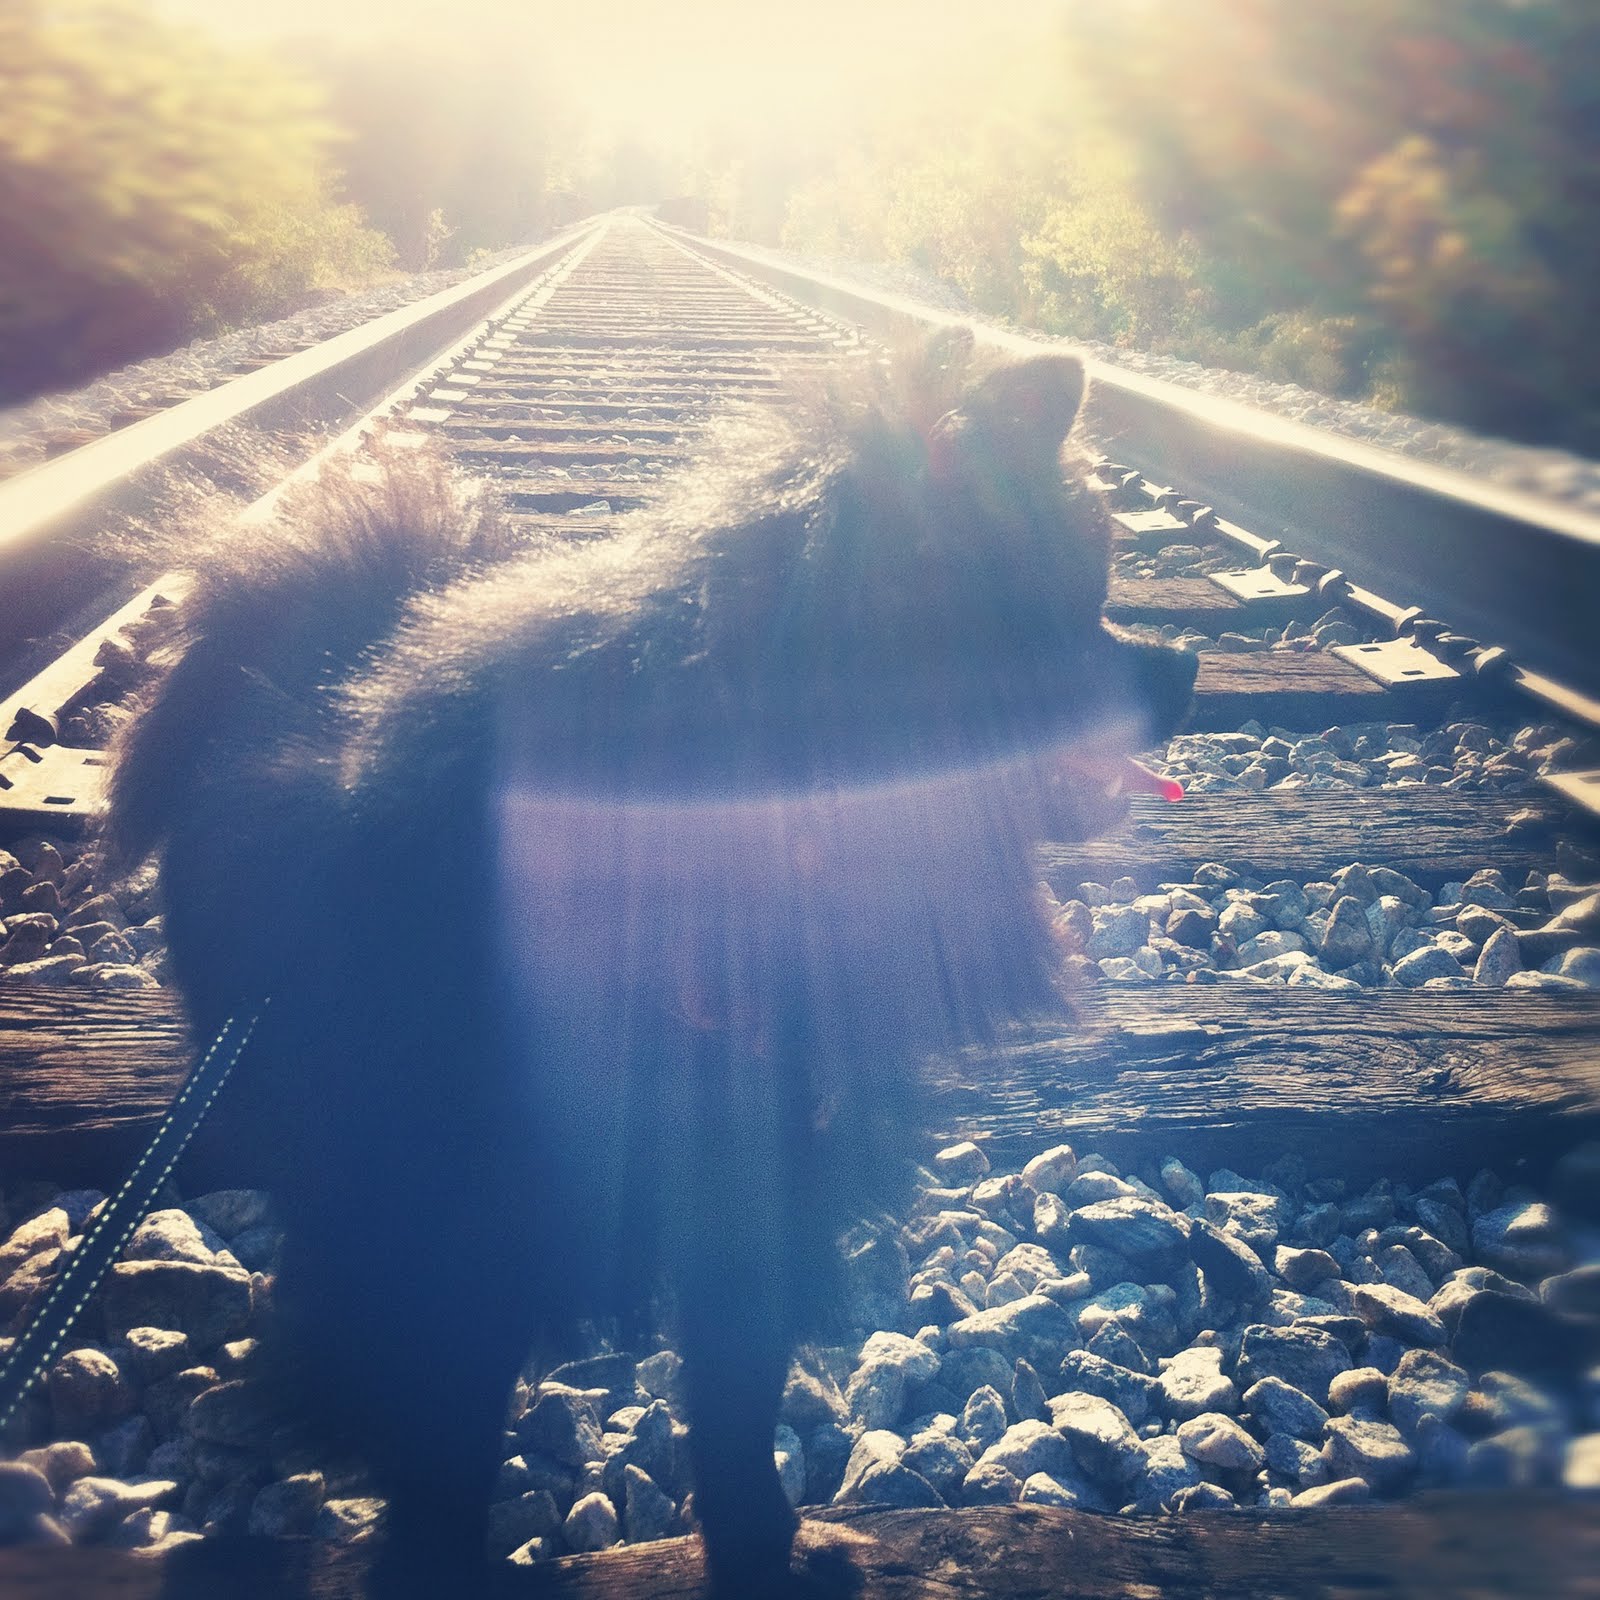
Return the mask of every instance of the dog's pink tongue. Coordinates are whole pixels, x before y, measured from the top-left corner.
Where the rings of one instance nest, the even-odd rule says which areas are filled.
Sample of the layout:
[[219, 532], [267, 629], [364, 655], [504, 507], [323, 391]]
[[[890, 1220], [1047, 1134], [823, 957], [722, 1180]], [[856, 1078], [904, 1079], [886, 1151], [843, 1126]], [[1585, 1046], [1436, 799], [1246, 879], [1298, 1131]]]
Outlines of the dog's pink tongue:
[[1147, 793], [1159, 796], [1169, 802], [1177, 802], [1183, 799], [1185, 792], [1181, 784], [1175, 780], [1159, 775], [1130, 757], [1125, 759], [1122, 772], [1122, 786], [1125, 793]]

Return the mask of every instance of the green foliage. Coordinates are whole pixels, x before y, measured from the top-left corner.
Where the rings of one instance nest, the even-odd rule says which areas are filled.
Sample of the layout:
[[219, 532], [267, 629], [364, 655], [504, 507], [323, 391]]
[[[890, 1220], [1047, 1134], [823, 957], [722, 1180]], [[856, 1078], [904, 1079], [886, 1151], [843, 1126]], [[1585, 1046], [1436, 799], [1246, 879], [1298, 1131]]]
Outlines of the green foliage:
[[1262, 318], [1289, 314], [1310, 326], [1353, 315], [1364, 334], [1330, 360], [1352, 374], [1364, 367], [1379, 399], [1490, 428], [1595, 449], [1600, 379], [1588, 358], [1600, 319], [1600, 32], [1589, 0], [1241, 0], [1083, 0], [1074, 17], [1119, 69], [1082, 75], [1081, 88], [1104, 116], [1136, 129], [1139, 182], [1168, 233], [1190, 233], [1229, 276], [1229, 292], [1216, 298], [1215, 331], [1244, 355], [1255, 345], [1267, 371], [1291, 348], [1311, 361], [1305, 335], [1251, 333]]
[[1275, 381], [1294, 384], [1330, 396], [1378, 400], [1390, 408], [1398, 406], [1403, 383], [1392, 364], [1387, 370], [1388, 392], [1380, 398], [1374, 390], [1381, 336], [1372, 318], [1345, 316], [1322, 317], [1298, 311], [1272, 314], [1246, 330], [1220, 333], [1214, 326], [1199, 325], [1169, 342], [1170, 353], [1211, 366], [1259, 373]]
[[1017, 167], [979, 151], [947, 151], [892, 172], [882, 225], [886, 253], [953, 284], [980, 310], [999, 313], [1011, 309], [1025, 258], [1024, 237], [1042, 218], [1042, 196]]
[[1376, 329], [1371, 319], [1347, 316], [1318, 317], [1301, 313], [1281, 313], [1265, 319], [1252, 331], [1260, 345], [1256, 369], [1276, 381], [1292, 383], [1333, 396], [1354, 396], [1362, 392], [1368, 382], [1368, 368], [1376, 348]]
[[0, 212], [7, 220], [7, 246], [0, 261], [0, 398], [74, 379], [228, 323], [268, 316], [318, 286], [370, 277], [387, 263], [387, 247], [350, 208], [330, 201], [327, 156], [333, 136], [306, 87], [286, 74], [158, 24], [127, 0], [12, 0], [0, 18]]
[[1025, 60], [1009, 52], [963, 62], [950, 81], [928, 92], [939, 114], [911, 123], [888, 121], [862, 145], [844, 150], [832, 172], [812, 179], [791, 196], [781, 238], [787, 247], [833, 255], [901, 261], [953, 284], [978, 310], [1012, 316], [1057, 333], [1130, 344], [1168, 338], [1191, 325], [1206, 300], [1202, 260], [1191, 239], [1165, 231], [1137, 191], [1135, 166], [1123, 140], [1086, 121], [1062, 92], [1064, 74], [1058, 51], [1046, 49]]
[[1600, 43], [1591, 0], [1117, 0], [1079, 0], [1061, 11], [1057, 34], [1006, 54], [965, 56], [948, 81], [928, 85], [922, 111], [888, 108], [792, 190], [782, 240], [793, 249], [912, 263], [960, 287], [976, 305], [1065, 333], [1169, 351], [1527, 437], [1600, 451], [1600, 371], [1591, 358], [1600, 327]]
[[1131, 184], [1130, 175], [1120, 162], [1108, 159], [1081, 167], [1062, 182], [1041, 226], [1023, 240], [1022, 282], [1030, 294], [1036, 320], [1046, 329], [1082, 338], [1138, 346], [1167, 342], [1193, 325], [1203, 307], [1202, 262], [1192, 241], [1164, 233]]

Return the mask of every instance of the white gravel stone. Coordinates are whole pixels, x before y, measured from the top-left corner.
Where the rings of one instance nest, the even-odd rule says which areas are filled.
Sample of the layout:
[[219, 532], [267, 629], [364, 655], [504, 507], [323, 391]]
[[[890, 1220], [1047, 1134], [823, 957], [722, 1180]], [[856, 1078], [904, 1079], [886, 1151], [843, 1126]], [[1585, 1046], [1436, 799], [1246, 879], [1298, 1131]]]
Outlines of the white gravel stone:
[[256, 1495], [249, 1514], [247, 1530], [252, 1535], [267, 1537], [286, 1537], [309, 1535], [325, 1500], [325, 1484], [321, 1472], [308, 1472], [293, 1475], [263, 1486]]
[[375, 1534], [382, 1516], [384, 1503], [380, 1498], [371, 1496], [348, 1496], [329, 1499], [325, 1502], [313, 1528], [313, 1537], [343, 1544], [363, 1542]]
[[1309, 962], [1290, 972], [1286, 981], [1288, 986], [1309, 986], [1332, 992], [1342, 992], [1359, 991], [1363, 986], [1352, 979], [1324, 971], [1313, 963]]
[[1569, 950], [1561, 957], [1557, 970], [1557, 975], [1592, 988], [1600, 988], [1600, 948], [1585, 946]]
[[8, 1544], [21, 1542], [35, 1536], [40, 1530], [40, 1520], [55, 1509], [55, 1492], [50, 1478], [38, 1463], [22, 1461], [18, 1462], [0, 1462], [0, 1539]]
[[1098, 967], [1103, 977], [1112, 982], [1127, 983], [1151, 983], [1158, 974], [1151, 972], [1147, 966], [1130, 957], [1109, 957], [1098, 961]]
[[1129, 906], [1108, 906], [1094, 911], [1094, 929], [1086, 948], [1086, 954], [1093, 960], [1114, 957], [1130, 957], [1147, 942], [1150, 930], [1149, 917]]
[[1524, 970], [1513, 974], [1506, 979], [1504, 987], [1509, 989], [1560, 992], [1585, 992], [1590, 986], [1575, 979], [1552, 973]]
[[1297, 1507], [1317, 1507], [1331, 1505], [1364, 1503], [1371, 1498], [1372, 1488], [1364, 1478], [1353, 1476], [1309, 1488], [1293, 1495], [1290, 1504]]
[[1023, 1169], [1022, 1177], [1038, 1192], [1059, 1194], [1075, 1179], [1077, 1168], [1076, 1156], [1071, 1145], [1059, 1144], [1030, 1159]]
[[1250, 965], [1280, 957], [1288, 954], [1306, 951], [1306, 942], [1298, 933], [1281, 931], [1275, 928], [1268, 928], [1239, 946], [1238, 958], [1242, 965]]
[[1374, 1419], [1381, 1418], [1386, 1410], [1387, 1396], [1387, 1382], [1385, 1372], [1374, 1366], [1362, 1366], [1337, 1375], [1330, 1381], [1328, 1406], [1331, 1411]]
[[1432, 979], [1444, 977], [1457, 978], [1464, 976], [1460, 963], [1446, 951], [1432, 944], [1414, 951], [1394, 964], [1393, 971], [1396, 982], [1403, 987], [1415, 988]]
[[1082, 1500], [1077, 1491], [1055, 1477], [1040, 1471], [1024, 1481], [1019, 1498], [1020, 1503], [1045, 1505], [1071, 1509], [1082, 1505]]
[[1070, 1474], [1074, 1464], [1073, 1453], [1066, 1439], [1048, 1422], [1029, 1419], [1008, 1427], [1002, 1437], [987, 1449], [976, 1465], [999, 1465], [1024, 1482], [1036, 1473], [1056, 1475]]
[[1471, 1228], [1473, 1249], [1484, 1263], [1518, 1277], [1544, 1277], [1560, 1271], [1567, 1263], [1567, 1250], [1562, 1240], [1558, 1220], [1550, 1206], [1538, 1200], [1508, 1204], [1478, 1217]]
[[1496, 987], [1503, 986], [1512, 975], [1522, 970], [1522, 963], [1516, 938], [1510, 927], [1502, 926], [1495, 929], [1485, 941], [1476, 961], [1473, 976], [1478, 983]]
[[596, 1490], [584, 1495], [573, 1504], [562, 1525], [562, 1537], [567, 1548], [575, 1554], [596, 1552], [610, 1548], [619, 1542], [621, 1530], [616, 1510], [611, 1501], [604, 1493]]
[[1328, 1468], [1320, 1452], [1304, 1440], [1284, 1434], [1270, 1434], [1264, 1445], [1264, 1454], [1268, 1470], [1301, 1488], [1316, 1486], [1328, 1482]]
[[[629, 1543], [642, 1543], [668, 1537], [679, 1530], [678, 1510], [670, 1496], [641, 1468], [629, 1462], [623, 1469], [623, 1500], [621, 1524]], [[798, 1439], [790, 1432], [793, 1450], [775, 1451], [775, 1460], [786, 1497], [793, 1506], [804, 1492], [804, 1463]]]
[[[1024, 1177], [983, 1172], [996, 1221], [967, 1212], [954, 1194], [937, 1195], [917, 1282], [1007, 1295], [1006, 1303], [966, 1318], [940, 1308], [916, 1338], [885, 1328], [859, 1346], [806, 1358], [834, 1384], [832, 1401], [801, 1418], [787, 1399], [773, 1454], [790, 1503], [835, 1492], [878, 1505], [989, 1504], [1011, 1499], [1100, 1510], [1277, 1503], [1325, 1488], [1324, 1501], [1455, 1484], [1600, 1486], [1600, 1373], [1577, 1397], [1556, 1396], [1524, 1378], [1491, 1370], [1474, 1387], [1446, 1345], [1469, 1298], [1488, 1292], [1532, 1301], [1532, 1291], [1472, 1257], [1542, 1282], [1548, 1297], [1589, 1294], [1583, 1232], [1569, 1230], [1551, 1206], [1492, 1174], [1412, 1188], [1384, 1181], [1351, 1196], [1272, 1169], [1287, 1194], [1257, 1178], [1220, 1170], [1203, 1180], [1175, 1156], [1121, 1175], [1107, 1159], [1058, 1147], [1033, 1158]], [[57, 1495], [75, 1490], [96, 1539], [143, 1540], [186, 1532], [185, 1515], [213, 1531], [228, 1514], [266, 1531], [339, 1533], [339, 1515], [301, 1485], [248, 1494], [237, 1508], [208, 1485], [193, 1505], [181, 1495], [220, 1427], [234, 1452], [255, 1447], [229, 1432], [232, 1403], [255, 1384], [251, 1335], [217, 1349], [150, 1325], [132, 1328], [114, 1356], [139, 1390], [175, 1381], [178, 1408], [202, 1421], [158, 1446], [142, 1415], [143, 1441], [124, 1439], [114, 1417], [84, 1433], [95, 1445], [63, 1442], [28, 1455]], [[619, 1530], [632, 1540], [676, 1529], [673, 1474], [617, 1455], [645, 1411], [629, 1395], [547, 1385], [517, 1425], [520, 1476], [502, 1485], [493, 1538], [498, 1553], [546, 1542], [545, 1556], [574, 1547], [558, 1528], [559, 1508], [601, 1492]], [[144, 1224], [142, 1266], [196, 1271], [226, 1248], [211, 1219], [169, 1206]], [[101, 1196], [81, 1195], [26, 1220], [0, 1247], [15, 1273], [56, 1252]], [[133, 1470], [178, 1487], [170, 1504], [120, 1508], [79, 1483], [123, 1480]], [[1201, 1253], [1218, 1236], [1249, 1257], [1267, 1290], [1247, 1295], [1255, 1273], [1225, 1285]], [[1057, 1213], [1062, 1235], [1056, 1252], [1014, 1229]], [[664, 1352], [629, 1369], [647, 1393], [677, 1358]], [[929, 1414], [899, 1425], [908, 1394], [927, 1383]], [[1384, 868], [1367, 867], [1343, 881], [1390, 893]], [[1469, 1366], [1516, 1365], [1515, 1350], [1496, 1351]], [[1081, 1269], [1067, 1278], [1066, 1244], [1081, 1246]], [[857, 1441], [843, 1431], [845, 1378]], [[1232, 1491], [1202, 1487], [1197, 1462]], [[227, 1216], [230, 1228], [254, 1218], [248, 1205]], [[1183, 1216], [1148, 1189], [1152, 1177]], [[1177, 1431], [1141, 1441], [1136, 1429]]]
[[128, 1260], [172, 1260], [211, 1264], [219, 1251], [225, 1249], [222, 1239], [181, 1209], [154, 1211], [143, 1220], [124, 1249], [122, 1258]]
[[1390, 1418], [1408, 1440], [1415, 1440], [1424, 1417], [1432, 1416], [1447, 1424], [1458, 1414], [1469, 1390], [1470, 1380], [1465, 1371], [1436, 1352], [1418, 1349], [1406, 1351], [1388, 1379], [1387, 1402]]
[[1261, 1446], [1231, 1417], [1215, 1412], [1208, 1412], [1182, 1422], [1175, 1433], [1184, 1453], [1203, 1465], [1229, 1471], [1258, 1471], [1266, 1462]]
[[1339, 1340], [1322, 1329], [1298, 1325], [1280, 1329], [1253, 1323], [1243, 1331], [1236, 1377], [1248, 1386], [1268, 1376], [1276, 1376], [1308, 1395], [1319, 1404], [1325, 1403], [1333, 1376], [1354, 1366], [1347, 1350]]
[[176, 1500], [180, 1487], [175, 1481], [158, 1479], [127, 1483], [99, 1476], [86, 1476], [76, 1480], [62, 1498], [59, 1510], [60, 1523], [74, 1539], [81, 1540], [105, 1531], [134, 1511], [169, 1508]]
[[1253, 1385], [1243, 1396], [1244, 1406], [1253, 1419], [1258, 1432], [1269, 1435], [1281, 1434], [1309, 1440], [1321, 1438], [1329, 1413], [1303, 1392], [1275, 1377], [1268, 1377]]
[[906, 1388], [905, 1372], [894, 1365], [880, 1363], [861, 1367], [852, 1377], [845, 1395], [852, 1426], [869, 1429], [892, 1427], [903, 1411]]
[[991, 1385], [982, 1385], [970, 1395], [965, 1405], [959, 1425], [959, 1435], [976, 1455], [980, 1455], [1002, 1437], [1007, 1426], [1005, 1401], [999, 1391]]
[[1359, 1477], [1381, 1492], [1396, 1488], [1415, 1471], [1416, 1456], [1396, 1428], [1389, 1423], [1348, 1416], [1330, 1418], [1324, 1449], [1324, 1457], [1334, 1478]]
[[1590, 1433], [1571, 1440], [1566, 1447], [1563, 1460], [1562, 1481], [1568, 1489], [1576, 1491], [1600, 1491], [1600, 1433]]
[[1197, 1175], [1193, 1172], [1176, 1156], [1168, 1156], [1162, 1160], [1159, 1171], [1161, 1181], [1173, 1203], [1181, 1208], [1199, 1204], [1204, 1198], [1204, 1187]]
[[1375, 947], [1381, 952], [1387, 952], [1401, 933], [1407, 931], [1409, 913], [1406, 903], [1395, 895], [1380, 893], [1378, 898], [1366, 907], [1365, 914]]
[[1237, 1403], [1237, 1391], [1233, 1380], [1222, 1373], [1222, 1352], [1218, 1349], [1195, 1345], [1178, 1352], [1165, 1367], [1157, 1380], [1169, 1415], [1175, 1418], [1189, 1418], [1212, 1412], [1232, 1410]]
[[1071, 1445], [1071, 1455], [1086, 1474], [1099, 1482], [1126, 1485], [1142, 1471], [1144, 1465], [1137, 1435], [1119, 1408], [1097, 1395], [1076, 1393], [1052, 1396], [1049, 1403], [1055, 1430]]
[[1380, 953], [1360, 898], [1342, 892], [1332, 903], [1328, 922], [1321, 936], [1319, 953], [1325, 965], [1334, 969], [1344, 968], [1361, 961], [1372, 959]]
[[1261, 982], [1287, 982], [1297, 971], [1315, 966], [1313, 958], [1306, 952], [1293, 951], [1252, 962], [1248, 965], [1223, 972], [1221, 976]]
[[970, 1141], [964, 1141], [941, 1149], [933, 1158], [932, 1167], [941, 1182], [956, 1187], [966, 1187], [989, 1175], [990, 1163], [987, 1156], [978, 1145]]
[[1221, 913], [1218, 923], [1218, 933], [1242, 946], [1266, 932], [1269, 925], [1266, 917], [1245, 901], [1233, 901]]
[[1131, 1487], [1136, 1508], [1147, 1512], [1167, 1509], [1178, 1493], [1203, 1481], [1199, 1465], [1185, 1454], [1176, 1435], [1165, 1434], [1139, 1442], [1144, 1458], [1141, 1477], [1136, 1479]]

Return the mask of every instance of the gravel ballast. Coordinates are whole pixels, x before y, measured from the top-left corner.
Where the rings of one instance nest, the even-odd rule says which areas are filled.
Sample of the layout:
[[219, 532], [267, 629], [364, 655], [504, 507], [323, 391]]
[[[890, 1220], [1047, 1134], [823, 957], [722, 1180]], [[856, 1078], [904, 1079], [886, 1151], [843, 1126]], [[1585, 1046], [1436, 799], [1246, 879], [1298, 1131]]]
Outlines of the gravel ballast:
[[[1136, 1171], [1057, 1145], [1015, 1172], [994, 1172], [976, 1144], [939, 1152], [913, 1213], [879, 1242], [903, 1262], [904, 1295], [846, 1345], [805, 1351], [790, 1376], [773, 1449], [791, 1502], [935, 1507], [1030, 1503], [1139, 1515], [1391, 1500], [1434, 1487], [1594, 1489], [1600, 1482], [1600, 1235], [1494, 1172], [1377, 1185], [1359, 1194], [1285, 1164], [1267, 1174], [1192, 1171], [1177, 1152]], [[271, 1288], [281, 1240], [267, 1195], [233, 1190], [188, 1199], [168, 1191], [40, 1386], [0, 1473], [0, 1542], [53, 1541], [152, 1549], [229, 1532], [365, 1539], [383, 1510], [361, 1477], [283, 1432], [265, 1394]], [[1600, 989], [1600, 887], [1550, 870], [1512, 883], [1489, 863], [1463, 862], [1458, 881], [1426, 887], [1387, 867], [1354, 859], [1321, 878], [1252, 879], [1217, 861], [1149, 894], [1131, 879], [1071, 884], [1050, 906], [1066, 964], [1089, 983], [1268, 983], [1336, 989]], [[666, 1537], [693, 1527], [679, 1361], [668, 1346], [645, 1354], [595, 1347], [554, 1372], [530, 1373], [514, 1395], [490, 1536], [496, 1554], [522, 1563]], [[1558, 725], [1498, 726], [1462, 715], [1436, 727], [1372, 723], [1306, 733], [1248, 723], [1236, 733], [1180, 735], [1154, 762], [1194, 793], [1442, 787], [1517, 794], [1584, 752]], [[167, 981], [166, 939], [150, 873], [121, 886], [99, 883], [93, 845], [35, 835], [0, 848], [0, 983], [153, 988]], [[36, 1186], [0, 1194], [0, 1336], [15, 1334], [104, 1197]], [[188, 383], [205, 388], [240, 358], [307, 334], [323, 338], [466, 275], [448, 274], [333, 307], [184, 354]], [[93, 388], [0, 418], [0, 452], [34, 449], [46, 433], [96, 425], [180, 373], [146, 362]], [[1307, 650], [1350, 641], [1354, 624], [1338, 611], [1284, 630], [1181, 641], [1203, 650]], [[1178, 548], [1128, 575], [1190, 575], [1218, 558]], [[1600, 505], [1600, 467], [1594, 480], [1567, 474], [1567, 497]]]
[[238, 377], [243, 363], [279, 357], [307, 344], [329, 339], [516, 258], [532, 246], [519, 246], [490, 255], [472, 267], [400, 276], [368, 291], [338, 296], [273, 321], [197, 341], [169, 355], [152, 357], [114, 371], [79, 389], [46, 395], [0, 411], [0, 475], [18, 472], [47, 460], [47, 450], [64, 437], [108, 432], [138, 410], [193, 397]]
[[[1491, 1171], [1412, 1186], [1382, 1180], [1360, 1194], [1285, 1160], [1268, 1176], [1191, 1171], [1177, 1155], [1126, 1173], [1102, 1157], [1056, 1145], [1016, 1173], [992, 1173], [979, 1147], [964, 1143], [933, 1160], [910, 1217], [875, 1238], [903, 1260], [903, 1293], [887, 1305], [875, 1276], [871, 1304], [894, 1317], [843, 1345], [803, 1350], [790, 1374], [774, 1444], [783, 1483], [793, 1503], [944, 1507], [1029, 1503], [1138, 1514], [1284, 1508], [1404, 1497], [1430, 1487], [1592, 1489], [1600, 1456], [1600, 1231]], [[262, 1380], [266, 1316], [280, 1238], [265, 1194], [230, 1190], [179, 1203], [171, 1193], [147, 1220], [32, 1400], [13, 1460], [0, 1465], [0, 1542], [72, 1542], [152, 1549], [224, 1532], [364, 1539], [382, 1514], [360, 1477], [318, 1459], [277, 1419]], [[679, 1359], [669, 1347], [641, 1356], [595, 1344], [589, 1353], [516, 1386], [490, 1527], [495, 1554], [522, 1563], [670, 1536], [693, 1528]], [[0, 1317], [12, 1335], [103, 1197], [36, 1187], [5, 1196], [10, 1234], [0, 1249]], [[1556, 1167], [1553, 1190], [1579, 1194], [1600, 1153], [1589, 1145]]]
[[1077, 981], [1214, 983], [1232, 981], [1311, 985], [1325, 989], [1498, 987], [1557, 991], [1594, 989], [1600, 979], [1600, 885], [1572, 883], [1558, 872], [1531, 871], [1520, 885], [1488, 866], [1430, 891], [1396, 870], [1354, 861], [1323, 879], [1304, 881], [1288, 876], [1264, 882], [1216, 861], [1196, 866], [1190, 881], [1143, 893], [1134, 879], [1080, 883], [1064, 902], [1041, 886], [1066, 967]]
[[[1330, 987], [1502, 986], [1556, 990], [1600, 987], [1600, 884], [1535, 869], [1514, 884], [1490, 864], [1463, 862], [1460, 879], [1429, 889], [1380, 864], [1352, 861], [1325, 880], [1252, 879], [1216, 862], [1196, 863], [1191, 880], [1142, 894], [1134, 879], [1080, 883], [1049, 903], [1064, 958], [1079, 982], [1219, 981], [1235, 978]], [[1149, 759], [1191, 793], [1460, 789], [1510, 796], [1532, 791], [1539, 777], [1593, 757], [1589, 743], [1552, 722], [1498, 727], [1463, 715], [1432, 728], [1396, 723], [1352, 723], [1309, 734], [1247, 722], [1237, 732], [1180, 734]], [[117, 885], [101, 886], [92, 843], [36, 834], [0, 847], [0, 975], [12, 983], [157, 988], [167, 977], [165, 938], [151, 870]], [[123, 713], [113, 704], [80, 716], [82, 742], [93, 745]]]

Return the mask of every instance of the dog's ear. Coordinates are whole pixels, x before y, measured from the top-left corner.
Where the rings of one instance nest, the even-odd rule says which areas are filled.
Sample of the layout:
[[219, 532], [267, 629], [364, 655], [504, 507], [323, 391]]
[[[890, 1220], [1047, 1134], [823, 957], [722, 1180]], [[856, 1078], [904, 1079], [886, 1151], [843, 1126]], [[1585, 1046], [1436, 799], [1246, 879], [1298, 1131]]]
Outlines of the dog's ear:
[[991, 370], [970, 387], [958, 406], [941, 417], [929, 432], [930, 453], [937, 467], [966, 450], [982, 449], [990, 456], [1025, 471], [1045, 469], [1054, 462], [1081, 409], [1087, 380], [1080, 361], [1065, 355], [1046, 355], [1013, 363]]

